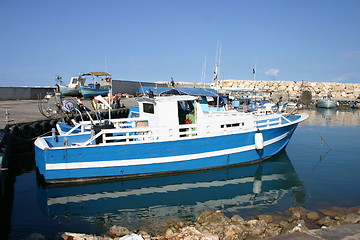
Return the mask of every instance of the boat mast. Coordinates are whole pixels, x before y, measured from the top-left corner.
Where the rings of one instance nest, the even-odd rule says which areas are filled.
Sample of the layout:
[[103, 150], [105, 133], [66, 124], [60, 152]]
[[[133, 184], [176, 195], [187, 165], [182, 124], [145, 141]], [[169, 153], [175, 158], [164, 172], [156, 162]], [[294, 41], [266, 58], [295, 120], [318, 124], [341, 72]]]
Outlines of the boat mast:
[[201, 82], [203, 84], [203, 88], [205, 88], [206, 78], [206, 65], [207, 57], [205, 53], [205, 58], [202, 69]]
[[253, 68], [253, 74], [254, 88], [254, 94], [255, 100], [254, 98], [255, 105], [256, 107], [256, 101], [257, 103], [256, 98], [257, 100], [256, 91], [256, 82], [255, 84], [256, 78], [256, 67], [257, 63], [255, 60], [255, 66]]

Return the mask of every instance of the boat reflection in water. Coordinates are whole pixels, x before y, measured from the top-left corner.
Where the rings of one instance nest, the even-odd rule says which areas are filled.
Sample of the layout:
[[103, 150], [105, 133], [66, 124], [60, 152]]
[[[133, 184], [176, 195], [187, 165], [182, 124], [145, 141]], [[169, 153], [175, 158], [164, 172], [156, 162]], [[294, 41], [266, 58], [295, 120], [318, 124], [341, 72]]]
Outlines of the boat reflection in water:
[[316, 108], [316, 110], [319, 114], [320, 112], [320, 115], [326, 119], [329, 118], [329, 119], [334, 115], [336, 114], [337, 110], [336, 108]]
[[276, 205], [281, 198], [286, 195], [291, 198], [292, 202], [286, 200], [287, 204], [298, 204], [303, 202], [305, 198], [305, 191], [285, 151], [281, 151], [279, 154], [261, 163], [245, 166], [169, 176], [150, 178], [105, 182], [82, 185], [55, 185], [45, 186], [39, 185], [38, 190], [39, 203], [48, 216], [86, 216], [91, 217], [110, 216], [118, 221], [134, 221], [140, 218], [165, 218], [174, 219], [178, 218], [193, 220], [202, 210], [221, 210], [226, 214], [237, 214], [241, 209], [259, 206]]

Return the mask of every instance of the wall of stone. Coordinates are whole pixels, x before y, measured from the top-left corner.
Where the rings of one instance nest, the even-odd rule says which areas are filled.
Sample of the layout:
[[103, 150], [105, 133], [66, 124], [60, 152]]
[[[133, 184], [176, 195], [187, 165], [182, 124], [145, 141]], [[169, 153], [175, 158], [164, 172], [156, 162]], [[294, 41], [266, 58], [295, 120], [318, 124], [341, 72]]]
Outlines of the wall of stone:
[[[223, 88], [229, 87], [238, 88], [260, 88], [272, 91], [280, 91], [285, 94], [292, 98], [296, 98], [302, 90], [307, 90], [311, 91], [313, 99], [321, 98], [324, 94], [331, 93], [334, 98], [338, 100], [346, 100], [351, 101], [356, 99], [360, 94], [360, 84], [343, 83], [329, 82], [314, 82], [292, 81], [279, 81], [243, 80], [230, 79], [226, 80], [219, 80], [217, 84]], [[175, 84], [178, 86], [199, 87], [205, 85], [202, 83], [182, 83], [180, 82]], [[207, 83], [205, 87], [213, 87], [216, 85]]]
[[334, 98], [340, 100], [344, 99], [349, 100], [353, 100], [357, 98], [360, 94], [360, 84], [343, 83], [329, 82], [322, 82], [284, 81], [264, 81], [242, 80], [238, 80], [230, 79], [228, 80], [223, 80], [219, 81], [219, 85], [223, 87], [251, 88], [263, 88], [272, 91], [278, 91], [285, 92], [291, 96], [289, 97], [294, 97], [298, 96], [301, 90], [310, 90], [314, 98], [320, 97], [326, 93], [331, 93]]

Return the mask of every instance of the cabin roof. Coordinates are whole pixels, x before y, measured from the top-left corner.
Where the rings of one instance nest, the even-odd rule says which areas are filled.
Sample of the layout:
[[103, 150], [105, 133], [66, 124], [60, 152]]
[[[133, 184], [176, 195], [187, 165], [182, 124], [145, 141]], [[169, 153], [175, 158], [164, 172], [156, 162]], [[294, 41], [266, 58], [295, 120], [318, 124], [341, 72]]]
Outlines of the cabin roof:
[[97, 76], [95, 77], [102, 76], [111, 76], [111, 74], [106, 72], [87, 72], [89, 73], [84, 73], [80, 75], [83, 76]]
[[153, 103], [158, 102], [162, 102], [179, 101], [190, 101], [198, 99], [198, 97], [189, 95], [176, 95], [174, 96], [159, 96], [152, 98], [147, 97], [143, 97], [137, 98], [137, 101], [140, 102], [151, 102]]
[[162, 87], [144, 86], [139, 89], [139, 94], [147, 94], [150, 90], [156, 95], [164, 94], [183, 95], [204, 96], [216, 97], [217, 95], [217, 91], [213, 89], [207, 88], [189, 88], [181, 87], [177, 88], [169, 87]]

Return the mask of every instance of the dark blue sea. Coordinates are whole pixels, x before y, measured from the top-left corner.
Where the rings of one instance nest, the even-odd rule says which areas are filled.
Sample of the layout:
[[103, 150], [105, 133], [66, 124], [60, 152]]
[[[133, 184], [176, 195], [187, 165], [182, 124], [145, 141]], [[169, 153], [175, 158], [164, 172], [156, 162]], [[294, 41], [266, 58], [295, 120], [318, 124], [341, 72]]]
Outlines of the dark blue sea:
[[275, 156], [259, 164], [195, 173], [135, 180], [104, 182], [93, 184], [44, 186], [37, 180], [34, 163], [34, 153], [21, 152], [11, 157], [11, 169], [8, 170], [2, 191], [1, 208], [1, 239], [23, 239], [35, 232], [43, 234], [47, 239], [54, 239], [58, 232], [73, 232], [102, 234], [113, 225], [119, 225], [132, 229], [142, 229], [152, 233], [160, 233], [168, 220], [186, 220], [193, 221], [202, 210], [220, 210], [230, 217], [237, 214], [245, 218], [251, 218], [261, 214], [277, 214], [286, 213], [289, 207], [300, 206], [313, 210], [335, 207], [347, 207], [360, 206], [360, 111], [326, 110], [305, 110], [310, 116], [306, 121], [299, 125], [286, 149]]

